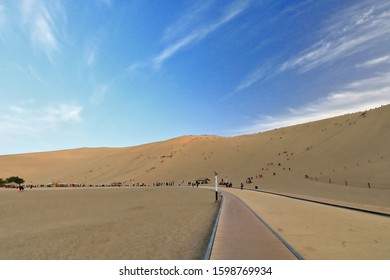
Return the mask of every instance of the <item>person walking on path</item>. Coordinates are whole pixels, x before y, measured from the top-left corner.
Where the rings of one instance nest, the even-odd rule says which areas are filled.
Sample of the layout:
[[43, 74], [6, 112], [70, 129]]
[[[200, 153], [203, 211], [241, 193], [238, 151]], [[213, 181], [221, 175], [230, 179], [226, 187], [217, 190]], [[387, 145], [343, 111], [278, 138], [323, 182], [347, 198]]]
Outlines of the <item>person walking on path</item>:
[[244, 186], [242, 182], [240, 186], [240, 187], [242, 191]]

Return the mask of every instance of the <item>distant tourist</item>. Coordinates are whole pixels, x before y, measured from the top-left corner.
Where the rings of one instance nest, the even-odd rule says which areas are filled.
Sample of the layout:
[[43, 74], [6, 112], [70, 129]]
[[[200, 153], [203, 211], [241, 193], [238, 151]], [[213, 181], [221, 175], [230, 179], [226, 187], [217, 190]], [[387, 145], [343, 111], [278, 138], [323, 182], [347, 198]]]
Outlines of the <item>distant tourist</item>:
[[242, 191], [244, 186], [242, 182], [240, 186], [240, 187]]

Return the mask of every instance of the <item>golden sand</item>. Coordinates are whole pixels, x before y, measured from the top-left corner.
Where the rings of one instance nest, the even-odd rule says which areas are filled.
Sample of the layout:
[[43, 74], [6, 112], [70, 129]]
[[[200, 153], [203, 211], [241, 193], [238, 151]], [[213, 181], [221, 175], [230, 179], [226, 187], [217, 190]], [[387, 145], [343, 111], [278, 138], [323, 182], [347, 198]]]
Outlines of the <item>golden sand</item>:
[[[54, 182], [92, 185], [119, 182], [125, 185], [173, 182], [182, 186], [201, 178], [209, 178], [213, 185], [214, 171], [218, 172], [219, 180], [227, 180], [237, 187], [242, 181], [246, 187], [310, 197], [371, 209], [390, 209], [390, 104], [376, 109], [250, 135], [231, 137], [205, 136], [185, 136], [165, 141], [124, 148], [88, 148], [40, 153], [0, 156], [0, 179], [18, 175], [26, 180], [26, 184], [43, 185]], [[80, 258], [86, 254], [94, 258], [126, 258], [131, 250], [131, 258], [199, 258], [199, 254], [192, 252], [201, 247], [190, 238], [179, 241], [192, 231], [185, 228], [199, 223], [192, 214], [203, 212], [203, 207], [187, 212], [181, 209], [187, 204], [180, 205], [163, 203], [176, 195], [169, 192], [142, 198], [149, 204], [124, 203], [121, 195], [105, 200], [101, 197], [88, 196], [79, 206], [96, 205], [90, 209], [74, 210], [72, 205], [80, 202], [80, 198], [44, 200], [38, 204], [28, 201], [13, 206], [9, 201], [19, 201], [20, 195], [15, 191], [5, 199], [1, 191], [1, 210], [8, 224], [13, 226], [7, 233], [1, 228], [0, 258], [5, 250], [10, 258], [23, 257], [24, 251], [32, 253], [39, 258]], [[251, 198], [244, 198], [250, 207], [269, 220], [271, 225], [283, 235], [307, 258], [368, 258], [372, 257], [389, 258], [381, 249], [389, 250], [390, 241], [382, 235], [389, 232], [387, 224], [371, 224], [365, 215], [342, 214], [332, 214], [321, 207], [303, 207], [298, 203], [286, 203], [281, 199], [267, 199], [252, 192], [245, 192]], [[50, 224], [46, 231], [40, 232], [39, 224], [51, 217], [59, 222]], [[179, 244], [186, 242], [192, 248], [187, 255]], [[42, 249], [34, 253], [34, 241], [39, 239]], [[23, 235], [20, 225], [28, 226], [29, 235]], [[169, 249], [157, 250], [158, 244], [169, 244]], [[167, 226], [158, 227], [152, 220], [163, 221]], [[363, 250], [377, 250], [377, 254], [362, 254]], [[45, 241], [49, 238], [57, 242], [55, 247]], [[80, 247], [80, 240], [85, 240], [90, 246]], [[15, 215], [25, 222], [11, 221]], [[326, 220], [324, 228], [316, 222]], [[101, 245], [120, 240], [112, 246]], [[167, 220], [157, 219], [156, 212]], [[130, 211], [120, 211], [117, 207], [122, 207]], [[306, 237], [302, 232], [306, 227], [308, 233]], [[248, 177], [252, 179], [252, 183], [245, 183]], [[142, 239], [147, 245], [139, 245]], [[96, 190], [97, 195], [104, 190]], [[349, 228], [349, 220], [354, 221]], [[180, 219], [185, 213], [189, 215]], [[22, 195], [28, 198], [27, 192]]]
[[105, 259], [202, 259], [208, 244], [218, 207], [213, 192], [192, 188], [127, 188], [123, 188], [47, 189], [28, 189], [21, 193], [14, 190], [0, 190], [0, 209], [1, 215], [0, 238], [0, 259]]
[[[119, 182], [125, 185], [141, 184], [152, 185], [157, 182], [173, 182], [184, 185], [200, 178], [209, 178], [213, 183], [214, 170], [218, 172], [220, 179], [225, 179], [238, 186], [242, 181], [247, 187], [257, 186], [263, 189], [321, 197], [330, 199], [390, 207], [390, 148], [390, 105], [376, 109], [342, 116], [325, 120], [274, 130], [257, 134], [232, 137], [202, 136], [185, 136], [165, 141], [127, 148], [88, 148], [40, 153], [0, 156], [0, 178], [6, 178], [10, 176], [18, 176], [24, 178], [27, 184], [43, 185], [54, 182], [91, 185]], [[251, 184], [244, 183], [249, 176], [253, 179]]]

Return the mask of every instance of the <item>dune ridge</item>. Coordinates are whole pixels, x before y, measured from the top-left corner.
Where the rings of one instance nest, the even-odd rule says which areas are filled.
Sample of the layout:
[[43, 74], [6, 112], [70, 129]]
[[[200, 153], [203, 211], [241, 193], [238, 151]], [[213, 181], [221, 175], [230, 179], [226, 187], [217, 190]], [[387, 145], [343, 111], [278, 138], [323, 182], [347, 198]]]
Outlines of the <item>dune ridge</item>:
[[[372, 205], [389, 207], [390, 203], [390, 121], [390, 104], [379, 108], [309, 123], [248, 135], [225, 137], [207, 135], [199, 136], [183, 136], [164, 141], [123, 148], [84, 148], [69, 150], [0, 156], [0, 178], [16, 175], [25, 179], [27, 184], [39, 185], [56, 182], [90, 185], [120, 183], [131, 186], [139, 184], [152, 185], [158, 182], [171, 182], [177, 185], [185, 185], [200, 178], [209, 178], [213, 183], [214, 169], [218, 172], [220, 178], [237, 185], [243, 181], [246, 187], [299, 194]], [[253, 183], [245, 183], [249, 177]]]

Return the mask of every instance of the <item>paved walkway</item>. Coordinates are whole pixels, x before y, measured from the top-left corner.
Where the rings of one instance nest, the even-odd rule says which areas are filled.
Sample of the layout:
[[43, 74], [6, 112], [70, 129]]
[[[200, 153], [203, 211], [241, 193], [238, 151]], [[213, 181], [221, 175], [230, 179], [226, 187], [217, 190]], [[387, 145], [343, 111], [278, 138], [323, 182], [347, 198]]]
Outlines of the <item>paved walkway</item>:
[[297, 258], [261, 221], [242, 201], [230, 193], [222, 192], [223, 198], [223, 203], [215, 237], [210, 258], [212, 260], [292, 260]]
[[258, 192], [291, 198], [307, 201], [320, 204], [334, 206], [347, 209], [360, 211], [386, 216], [390, 216], [390, 208], [381, 206], [369, 205], [350, 202], [340, 201], [329, 199], [324, 198], [305, 195], [285, 193], [282, 193], [264, 190], [258, 190], [247, 188], [247, 190]]

